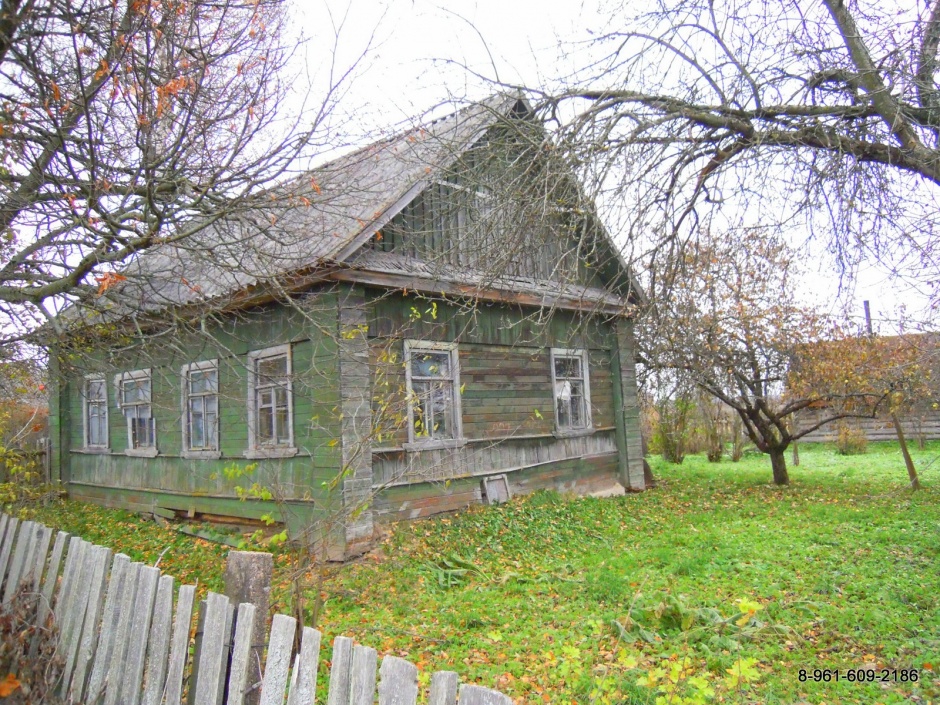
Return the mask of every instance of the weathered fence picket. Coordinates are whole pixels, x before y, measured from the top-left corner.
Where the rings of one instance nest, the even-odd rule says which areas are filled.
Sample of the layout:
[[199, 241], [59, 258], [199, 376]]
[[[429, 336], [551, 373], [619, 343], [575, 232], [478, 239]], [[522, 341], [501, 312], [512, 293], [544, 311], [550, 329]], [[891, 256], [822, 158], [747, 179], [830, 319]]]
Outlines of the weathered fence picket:
[[243, 705], [251, 665], [250, 660], [252, 652], [254, 622], [256, 606], [248, 603], [241, 603], [238, 609], [230, 670], [227, 705]]
[[300, 653], [296, 656], [288, 701], [288, 705], [307, 705], [314, 702], [314, 696], [316, 684], [321, 637], [320, 632], [310, 627], [304, 627], [302, 631], [302, 641]]
[[172, 620], [172, 603], [174, 578], [165, 575], [160, 577], [157, 589], [154, 612], [149, 639], [150, 649], [148, 656], [147, 670], [145, 674], [145, 687], [141, 703], [145, 705], [158, 705], [159, 699], [162, 695], [167, 668], [167, 659], [169, 654]]
[[418, 670], [414, 665], [403, 659], [393, 656], [385, 656], [380, 667], [379, 696], [379, 705], [411, 705], [417, 701], [418, 687]]
[[199, 705], [217, 705], [219, 692], [224, 680], [224, 669], [222, 659], [225, 637], [225, 626], [229, 601], [227, 597], [214, 593], [209, 593], [206, 603], [202, 642], [200, 647], [195, 692], [195, 702]]
[[341, 636], [334, 639], [328, 694], [327, 705], [348, 705], [349, 699], [353, 640], [347, 637]]
[[142, 565], [137, 562], [130, 564], [125, 574], [124, 585], [119, 605], [119, 613], [111, 652], [105, 678], [104, 705], [114, 705], [118, 702], [123, 683], [122, 674], [126, 660], [128, 645], [132, 638], [131, 626], [133, 618], [133, 607]]
[[167, 672], [167, 678], [164, 703], [168, 705], [177, 705], [182, 702], [184, 672], [187, 661], [191, 620], [195, 594], [195, 587], [190, 585], [183, 585], [179, 590], [170, 655]]
[[93, 665], [87, 687], [73, 690], [73, 696], [80, 699], [83, 689], [89, 702], [95, 702], [102, 692], [109, 666], [114, 646], [120, 614], [120, 608], [130, 566], [130, 559], [125, 554], [118, 554], [113, 558], [111, 573], [100, 631], [100, 637], [96, 645]]
[[22, 524], [19, 532], [10, 565], [10, 570], [8, 578], [3, 594], [3, 604], [9, 603], [12, 595], [18, 587], [27, 551], [27, 546], [32, 539], [34, 522], [27, 521]]
[[374, 649], [356, 643], [353, 647], [351, 668], [349, 705], [372, 705], [375, 697], [377, 654]]
[[66, 532], [58, 531], [52, 553], [46, 573], [42, 589], [42, 598], [39, 604], [39, 623], [43, 625], [52, 605], [54, 593], [58, 583], [59, 570], [69, 536]]
[[9, 520], [6, 527], [6, 530], [3, 536], [3, 544], [0, 550], [0, 578], [6, 575], [8, 565], [19, 519], [8, 517]]
[[97, 645], [99, 616], [105, 598], [107, 571], [111, 561], [111, 550], [95, 546], [92, 552], [93, 568], [85, 612], [84, 625], [79, 637], [75, 641], [76, 647], [71, 651], [69, 657], [74, 653], [76, 660], [71, 685], [73, 700], [80, 701], [89, 666]]
[[296, 627], [296, 620], [288, 616], [279, 614], [273, 617], [268, 647], [268, 651], [265, 668], [260, 699], [260, 705], [283, 705], [291, 661], [291, 655]]
[[458, 676], [455, 672], [449, 671], [441, 671], [433, 674], [431, 681], [429, 699], [429, 705], [453, 705], [457, 702], [458, 680]]
[[[299, 625], [294, 618], [276, 614], [272, 621], [260, 683], [253, 682], [258, 671], [256, 646], [265, 636], [255, 634], [255, 605], [233, 605], [227, 597], [209, 591], [200, 613], [200, 627], [194, 659], [189, 662], [195, 587], [180, 585], [174, 608], [174, 579], [155, 568], [131, 562], [129, 558], [60, 531], [52, 542], [52, 531], [41, 524], [0, 514], [0, 595], [5, 606], [15, 599], [34, 599], [38, 624], [54, 616], [63, 668], [58, 690], [68, 701], [102, 705], [180, 705], [188, 682], [190, 703], [204, 705], [244, 705], [246, 694], [257, 687], [260, 705], [287, 705], [308, 705], [325, 700], [315, 698], [322, 636], [317, 630]], [[385, 655], [379, 669], [377, 651], [340, 635], [333, 642], [330, 676], [325, 701], [330, 705], [374, 705], [377, 692], [379, 705], [416, 705], [419, 693], [418, 669], [406, 660]], [[428, 705], [512, 705], [508, 696], [476, 685], [459, 685], [456, 672], [432, 673]], [[301, 628], [300, 651], [294, 649], [297, 628]], [[39, 633], [31, 646], [34, 654], [39, 644]]]

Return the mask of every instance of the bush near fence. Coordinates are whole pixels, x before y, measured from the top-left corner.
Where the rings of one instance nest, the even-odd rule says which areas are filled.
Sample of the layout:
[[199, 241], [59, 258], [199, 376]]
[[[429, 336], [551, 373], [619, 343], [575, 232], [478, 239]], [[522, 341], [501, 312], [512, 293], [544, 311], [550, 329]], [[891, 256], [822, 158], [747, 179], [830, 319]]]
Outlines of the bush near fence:
[[[60, 531], [52, 542], [53, 531], [41, 524], [4, 515], [0, 516], [0, 613], [7, 613], [23, 593], [35, 600], [34, 618], [39, 626], [54, 621], [62, 667], [57, 694], [71, 702], [140, 705], [182, 705], [185, 694], [188, 705], [241, 705], [256, 687], [261, 705], [282, 705], [286, 693], [288, 705], [305, 705], [314, 703], [321, 643], [321, 632], [301, 625], [299, 653], [295, 653], [296, 619], [275, 614], [266, 643], [266, 658], [260, 683], [251, 683], [254, 638], [254, 604], [232, 604], [226, 596], [211, 592], [200, 606], [193, 658], [189, 658], [196, 587], [181, 585], [174, 603], [174, 579], [150, 567]], [[333, 705], [373, 705], [377, 692], [379, 705], [416, 705], [418, 697], [418, 669], [406, 660], [386, 655], [378, 668], [377, 651], [341, 635], [334, 640], [326, 699], [321, 692], [318, 701]], [[457, 673], [444, 671], [431, 674], [428, 705], [511, 705], [512, 700], [499, 692], [471, 684], [459, 685]]]

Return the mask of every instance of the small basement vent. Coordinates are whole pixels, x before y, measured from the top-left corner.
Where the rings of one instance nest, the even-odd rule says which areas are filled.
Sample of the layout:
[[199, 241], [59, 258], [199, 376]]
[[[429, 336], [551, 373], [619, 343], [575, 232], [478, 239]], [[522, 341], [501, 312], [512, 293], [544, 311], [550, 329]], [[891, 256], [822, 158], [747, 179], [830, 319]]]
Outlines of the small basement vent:
[[496, 504], [503, 503], [509, 500], [512, 496], [506, 475], [502, 474], [484, 478], [481, 482], [481, 489], [484, 502], [488, 504]]

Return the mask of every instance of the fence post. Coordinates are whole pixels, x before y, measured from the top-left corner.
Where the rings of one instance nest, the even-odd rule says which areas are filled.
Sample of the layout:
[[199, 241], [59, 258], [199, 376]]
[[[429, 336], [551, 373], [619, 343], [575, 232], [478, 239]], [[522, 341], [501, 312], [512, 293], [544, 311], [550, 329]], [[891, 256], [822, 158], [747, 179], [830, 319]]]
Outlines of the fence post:
[[[224, 585], [225, 593], [234, 604], [249, 603], [255, 606], [252, 653], [249, 659], [248, 687], [262, 680], [263, 676], [259, 669], [259, 665], [262, 661], [265, 640], [267, 635], [267, 624], [270, 601], [270, 593], [273, 570], [273, 554], [259, 552], [229, 551], [224, 576]], [[248, 692], [245, 699], [246, 705], [254, 705], [259, 702], [260, 693], [257, 688]]]

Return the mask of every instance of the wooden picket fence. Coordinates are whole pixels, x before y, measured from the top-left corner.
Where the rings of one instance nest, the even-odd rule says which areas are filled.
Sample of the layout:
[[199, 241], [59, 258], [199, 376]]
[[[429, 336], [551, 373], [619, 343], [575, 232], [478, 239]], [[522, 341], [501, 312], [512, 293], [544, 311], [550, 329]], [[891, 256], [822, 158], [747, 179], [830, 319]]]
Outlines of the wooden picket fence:
[[[52, 530], [34, 521], [21, 521], [0, 514], [0, 586], [4, 608], [22, 590], [38, 596], [37, 620], [44, 625], [51, 612], [58, 627], [58, 649], [65, 663], [59, 693], [72, 703], [112, 705], [181, 705], [186, 692], [189, 705], [241, 705], [255, 684], [250, 683], [255, 605], [232, 604], [226, 596], [210, 592], [200, 607], [201, 615], [193, 658], [189, 660], [195, 593], [195, 586], [181, 585], [174, 605], [174, 579], [155, 568], [131, 562], [129, 558], [60, 531], [52, 542]], [[386, 655], [377, 670], [377, 652], [342, 635], [334, 639], [327, 696], [316, 698], [321, 633], [302, 626], [300, 653], [292, 654], [297, 620], [279, 613], [272, 620], [258, 702], [262, 705], [282, 705], [287, 694], [287, 705], [311, 705], [316, 701], [330, 705], [374, 705], [377, 691], [379, 705], [416, 705], [419, 691], [417, 668], [406, 660]], [[512, 700], [499, 692], [474, 685], [458, 685], [457, 673], [444, 671], [432, 674], [427, 705], [511, 705]]]

